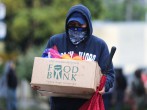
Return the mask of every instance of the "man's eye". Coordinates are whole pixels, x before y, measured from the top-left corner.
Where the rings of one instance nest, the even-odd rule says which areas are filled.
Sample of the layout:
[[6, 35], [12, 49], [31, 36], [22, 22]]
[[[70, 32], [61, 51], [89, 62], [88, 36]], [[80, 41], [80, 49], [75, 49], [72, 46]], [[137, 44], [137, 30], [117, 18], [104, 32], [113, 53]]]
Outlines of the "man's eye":
[[81, 24], [75, 21], [71, 21], [68, 25], [68, 26], [79, 27], [81, 26]]

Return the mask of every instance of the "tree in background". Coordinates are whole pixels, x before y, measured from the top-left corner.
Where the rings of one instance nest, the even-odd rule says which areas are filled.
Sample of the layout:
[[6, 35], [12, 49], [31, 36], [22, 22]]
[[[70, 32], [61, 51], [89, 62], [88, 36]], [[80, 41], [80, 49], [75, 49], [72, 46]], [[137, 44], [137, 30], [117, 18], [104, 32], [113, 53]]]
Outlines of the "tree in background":
[[67, 12], [70, 7], [76, 4], [82, 3], [88, 6], [94, 15], [94, 18], [98, 18], [101, 14], [102, 10], [101, 6], [102, 2], [102, 0], [93, 0], [93, 2], [85, 0], [73, 0], [75, 1], [67, 0], [62, 1], [56, 0], [14, 0], [16, 1], [9, 0], [6, 0], [2, 1], [6, 4], [7, 10], [7, 15], [6, 19], [8, 27], [8, 32], [5, 40], [6, 44], [6, 50], [7, 52], [16, 51], [26, 52], [28, 48], [34, 45], [38, 46], [45, 42], [49, 37], [50, 36], [56, 33], [63, 32], [64, 30], [64, 26], [66, 15]]
[[29, 81], [29, 82], [31, 81], [31, 77], [33, 68], [34, 57], [39, 56], [37, 57], [41, 56], [42, 52], [43, 48], [44, 50], [45, 45], [40, 46], [39, 48], [35, 46], [34, 46], [31, 48], [29, 48], [26, 54], [22, 54], [18, 56], [17, 62], [16, 65], [17, 63], [16, 70], [18, 74], [17, 74], [20, 79], [25, 79]]
[[145, 19], [145, 14], [146, 10], [145, 1], [143, 0], [116, 0], [118, 1], [110, 0], [104, 0], [104, 5], [105, 9], [104, 20], [113, 21], [144, 21]]

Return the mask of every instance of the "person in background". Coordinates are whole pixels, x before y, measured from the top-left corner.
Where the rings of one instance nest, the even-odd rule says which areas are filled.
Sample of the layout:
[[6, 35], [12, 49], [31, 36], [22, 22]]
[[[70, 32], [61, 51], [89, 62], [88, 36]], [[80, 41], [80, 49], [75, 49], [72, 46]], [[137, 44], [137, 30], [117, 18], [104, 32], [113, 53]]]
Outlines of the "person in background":
[[122, 68], [116, 68], [115, 70], [116, 74], [115, 81], [116, 79], [114, 90], [113, 92], [115, 93], [115, 99], [116, 97], [115, 102], [116, 100], [115, 110], [123, 110], [124, 105], [125, 91], [127, 87], [127, 80], [123, 73], [123, 72]]
[[132, 83], [132, 92], [135, 102], [134, 107], [135, 105], [134, 109], [135, 107], [135, 110], [146, 110], [144, 109], [145, 103], [145, 88], [142, 80], [141, 77], [143, 70], [144, 69], [137, 69], [134, 74], [134, 79]]
[[[68, 11], [65, 23], [65, 32], [63, 33], [58, 34], [51, 36], [47, 44], [47, 46], [45, 50], [54, 46], [56, 46], [60, 54], [70, 54], [71, 58], [74, 53], [79, 55], [80, 56], [85, 60], [92, 61], [96, 61], [99, 65], [101, 69], [102, 73], [105, 69], [106, 63], [108, 59], [109, 55], [109, 51], [106, 43], [100, 38], [93, 35], [92, 36], [93, 30], [91, 18], [91, 14], [88, 8], [85, 6], [81, 4], [77, 4], [79, 5], [72, 6]], [[50, 101], [51, 110], [77, 110], [88, 100], [86, 99], [76, 98], [58, 97], [52, 97], [51, 96]], [[114, 71], [112, 63], [111, 64], [108, 71], [106, 83], [104, 88], [98, 93], [103, 94], [106, 92], [108, 92], [111, 87], [113, 87], [114, 77]], [[46, 57], [49, 55], [44, 53], [43, 51], [42, 57]]]
[[16, 95], [17, 81], [17, 77], [15, 71], [15, 66], [13, 62], [9, 62], [10, 64], [10, 65], [7, 72], [8, 72], [7, 75], [7, 88], [8, 86], [7, 91], [7, 110], [17, 110], [17, 100]]

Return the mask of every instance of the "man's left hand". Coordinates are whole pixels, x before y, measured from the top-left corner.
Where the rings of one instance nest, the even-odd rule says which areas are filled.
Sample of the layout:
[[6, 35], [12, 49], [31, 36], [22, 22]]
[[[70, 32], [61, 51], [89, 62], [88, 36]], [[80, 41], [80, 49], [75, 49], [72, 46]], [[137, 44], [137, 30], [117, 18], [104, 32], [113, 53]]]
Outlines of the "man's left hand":
[[102, 87], [104, 88], [100, 91], [99, 92], [102, 96], [105, 92], [105, 87]]

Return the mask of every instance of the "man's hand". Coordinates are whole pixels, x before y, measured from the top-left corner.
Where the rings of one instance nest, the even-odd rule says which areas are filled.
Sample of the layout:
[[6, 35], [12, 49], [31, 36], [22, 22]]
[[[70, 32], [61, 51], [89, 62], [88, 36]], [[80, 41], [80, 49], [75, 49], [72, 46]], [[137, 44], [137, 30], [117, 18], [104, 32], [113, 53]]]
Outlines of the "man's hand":
[[35, 86], [31, 85], [31, 88], [34, 90], [39, 90], [41, 88], [39, 86]]
[[105, 87], [102, 87], [104, 88], [100, 91], [99, 92], [102, 96], [105, 92]]

